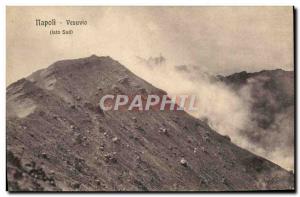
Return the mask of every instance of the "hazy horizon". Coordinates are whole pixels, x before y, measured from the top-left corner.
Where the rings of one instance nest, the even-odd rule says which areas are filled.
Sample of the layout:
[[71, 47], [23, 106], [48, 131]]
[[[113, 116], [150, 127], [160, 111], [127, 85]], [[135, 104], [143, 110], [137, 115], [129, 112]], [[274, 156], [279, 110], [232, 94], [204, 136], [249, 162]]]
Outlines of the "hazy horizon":
[[[137, 74], [140, 69], [136, 61], [136, 56], [147, 58], [161, 55], [165, 57], [169, 66], [183, 65], [194, 65], [199, 67], [204, 71], [214, 74], [226, 75], [243, 71], [252, 72], [277, 69], [293, 70], [293, 7], [195, 7], [7, 7], [7, 85], [40, 69], [45, 68], [56, 61], [64, 59], [75, 59], [89, 56], [93, 54], [100, 56], [110, 56]], [[73, 35], [49, 35], [48, 31], [53, 28], [34, 26], [37, 18], [41, 19], [74, 20], [86, 20], [89, 25], [82, 27], [71, 27], [75, 30]], [[62, 28], [70, 28], [68, 25]]]

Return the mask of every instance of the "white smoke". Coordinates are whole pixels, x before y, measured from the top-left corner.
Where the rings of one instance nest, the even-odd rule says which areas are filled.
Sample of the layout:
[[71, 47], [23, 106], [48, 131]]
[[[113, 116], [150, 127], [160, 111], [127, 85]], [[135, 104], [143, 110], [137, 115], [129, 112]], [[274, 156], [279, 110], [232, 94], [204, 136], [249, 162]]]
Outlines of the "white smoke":
[[[138, 58], [137, 61], [130, 63], [129, 69], [145, 80], [151, 83], [155, 86], [167, 91], [169, 95], [197, 95], [197, 111], [187, 111], [192, 115], [200, 119], [206, 120], [212, 128], [221, 134], [230, 136], [232, 142], [256, 154], [264, 157], [287, 169], [293, 169], [293, 159], [288, 152], [289, 149], [275, 148], [273, 145], [271, 150], [263, 147], [259, 147], [248, 139], [241, 131], [245, 130], [256, 131], [257, 127], [253, 121], [251, 121], [251, 111], [252, 99], [249, 86], [244, 88], [238, 94], [222, 82], [211, 79], [211, 75], [205, 70], [201, 70], [201, 67], [197, 66], [199, 72], [195, 73], [184, 74], [184, 72], [180, 72], [173, 66], [169, 65], [165, 59], [157, 64], [153, 64], [153, 58], [146, 59], [142, 58]], [[278, 144], [278, 147], [283, 147], [278, 143], [287, 143], [278, 136], [270, 135], [266, 144], [267, 145], [274, 142]], [[290, 123], [286, 123], [282, 125], [293, 125]], [[151, 66], [148, 65], [150, 59], [151, 61]]]

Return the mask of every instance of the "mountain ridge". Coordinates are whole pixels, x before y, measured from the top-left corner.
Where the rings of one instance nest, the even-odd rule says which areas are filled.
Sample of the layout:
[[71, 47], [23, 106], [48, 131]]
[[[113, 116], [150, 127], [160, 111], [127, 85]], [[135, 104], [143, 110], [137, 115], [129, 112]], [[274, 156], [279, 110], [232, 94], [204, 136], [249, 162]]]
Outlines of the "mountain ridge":
[[220, 191], [293, 190], [294, 175], [275, 164], [251, 153], [231, 143], [230, 138], [220, 135], [205, 123], [189, 115], [185, 111], [139, 112], [101, 111], [98, 105], [99, 98], [107, 93], [116, 94], [120, 93], [131, 94], [166, 94], [166, 92], [155, 87], [132, 73], [119, 63], [108, 57], [92, 57], [59, 61], [50, 66], [12, 84], [7, 87], [7, 168], [8, 190], [13, 191], [27, 190], [32, 191]]

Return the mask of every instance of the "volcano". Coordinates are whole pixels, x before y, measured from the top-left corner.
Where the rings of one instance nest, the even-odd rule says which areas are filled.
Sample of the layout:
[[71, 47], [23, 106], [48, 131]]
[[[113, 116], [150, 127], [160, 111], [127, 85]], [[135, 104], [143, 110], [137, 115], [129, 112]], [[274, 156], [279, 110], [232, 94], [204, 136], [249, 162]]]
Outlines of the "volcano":
[[[249, 142], [264, 151], [264, 155], [280, 163], [281, 158], [285, 158], [285, 168], [294, 169], [294, 115], [295, 104], [294, 95], [294, 71], [285, 71], [281, 69], [277, 69], [275, 70], [265, 70], [253, 73], [242, 72], [233, 74], [225, 77], [218, 77], [243, 99], [247, 101], [250, 105], [251, 115], [250, 114], [251, 128], [247, 128], [240, 132], [246, 137]], [[281, 154], [280, 158], [278, 158], [277, 154]]]
[[7, 112], [6, 126], [7, 148], [7, 191], [229, 191], [294, 190], [294, 174], [269, 161], [233, 144], [228, 136], [223, 136], [212, 129], [204, 122], [182, 111], [102, 111], [99, 107], [99, 99], [103, 96], [109, 94], [123, 94], [127, 95], [146, 94], [166, 95], [166, 92], [153, 86], [131, 72], [118, 62], [109, 57], [99, 57], [94, 55], [86, 58], [59, 61], [20, 80], [8, 86], [6, 102]]

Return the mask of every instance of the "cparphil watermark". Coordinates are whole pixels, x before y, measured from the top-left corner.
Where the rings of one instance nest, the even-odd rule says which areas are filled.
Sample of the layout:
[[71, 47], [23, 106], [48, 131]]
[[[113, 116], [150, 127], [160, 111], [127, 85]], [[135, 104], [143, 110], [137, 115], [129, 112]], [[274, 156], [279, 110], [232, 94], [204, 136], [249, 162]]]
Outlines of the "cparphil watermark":
[[162, 95], [161, 96], [155, 95], [136, 95], [132, 96], [124, 95], [115, 95], [109, 94], [101, 97], [99, 104], [101, 110], [106, 111], [114, 110], [143, 111], [155, 110], [160, 111], [183, 111], [181, 110], [190, 111], [197, 111], [196, 102], [196, 95], [178, 95], [174, 96]]

